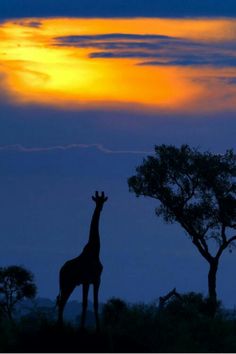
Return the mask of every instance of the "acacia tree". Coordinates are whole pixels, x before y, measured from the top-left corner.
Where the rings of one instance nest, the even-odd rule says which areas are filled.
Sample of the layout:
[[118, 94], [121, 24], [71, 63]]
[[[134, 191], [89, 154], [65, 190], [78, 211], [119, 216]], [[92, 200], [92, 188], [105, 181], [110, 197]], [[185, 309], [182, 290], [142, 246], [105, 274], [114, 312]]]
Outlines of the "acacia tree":
[[202, 153], [197, 149], [192, 149], [187, 145], [183, 145], [179, 148], [169, 145], [161, 145], [155, 147], [155, 156], [148, 156], [136, 170], [136, 175], [128, 179], [129, 189], [138, 196], [146, 196], [154, 198], [158, 200], [159, 204], [156, 210], [157, 216], [162, 216], [167, 223], [177, 222], [182, 226], [201, 255], [209, 263], [208, 284], [208, 289], [210, 302], [215, 312], [217, 300], [216, 285], [216, 276], [220, 258], [222, 254], [227, 248], [231, 251], [236, 239], [234, 232], [236, 229], [236, 157], [232, 150], [227, 150], [225, 154], [213, 154], [209, 152]]
[[35, 297], [36, 293], [36, 286], [33, 281], [33, 275], [31, 272], [20, 266], [11, 266], [7, 267], [0, 267], [0, 307], [3, 313], [12, 321], [12, 315], [15, 308], [15, 305], [23, 299], [27, 298], [31, 299]]

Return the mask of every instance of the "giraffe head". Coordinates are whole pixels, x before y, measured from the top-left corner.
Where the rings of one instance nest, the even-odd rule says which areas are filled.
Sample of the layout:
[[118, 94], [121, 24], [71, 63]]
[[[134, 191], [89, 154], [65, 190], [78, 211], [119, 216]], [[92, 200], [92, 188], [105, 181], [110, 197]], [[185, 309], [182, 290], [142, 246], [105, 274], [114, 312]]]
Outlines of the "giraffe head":
[[92, 196], [93, 201], [97, 204], [95, 205], [101, 209], [102, 209], [104, 203], [107, 201], [108, 197], [105, 197], [105, 195], [103, 191], [99, 197], [99, 195], [98, 191], [96, 191], [94, 196]]

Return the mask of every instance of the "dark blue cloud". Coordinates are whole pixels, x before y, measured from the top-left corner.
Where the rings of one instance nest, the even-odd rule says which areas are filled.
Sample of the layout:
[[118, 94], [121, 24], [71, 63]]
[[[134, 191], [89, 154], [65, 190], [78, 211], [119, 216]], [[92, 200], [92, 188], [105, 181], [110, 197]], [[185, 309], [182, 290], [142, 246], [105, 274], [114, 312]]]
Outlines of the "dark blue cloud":
[[0, 18], [11, 18], [49, 16], [67, 16], [96, 17], [129, 17], [142, 16], [153, 17], [177, 17], [226, 16], [231, 17], [236, 15], [236, 4], [235, 0], [160, 0], [79, 0], [39, 0], [35, 1], [29, 0], [1, 0], [0, 5]]
[[231, 85], [236, 85], [236, 77], [232, 77], [230, 78], [225, 78], [225, 82], [226, 82]]
[[25, 27], [39, 28], [43, 25], [42, 24], [40, 21], [36, 21], [36, 20], [34, 21], [18, 21], [16, 22], [18, 26], [19, 25]]
[[[145, 61], [141, 63], [137, 64], [139, 65], [146, 66], [204, 66], [208, 65], [220, 68], [227, 67], [236, 67], [236, 56], [220, 55], [222, 56], [212, 56], [206, 57], [196, 56], [192, 55], [194, 56], [183, 57], [181, 58], [171, 59], [164, 62], [164, 61], [157, 60], [153, 61]], [[230, 79], [230, 82], [227, 82], [232, 84], [232, 79]]]
[[[105, 52], [101, 51], [99, 52], [94, 52], [90, 54], [90, 58], [140, 58], [148, 58], [153, 57], [154, 54], [142, 52], [137, 51], [133, 52], [127, 51], [118, 52], [120, 51], [112, 52], [107, 51]], [[149, 61], [145, 62], [148, 66]], [[140, 65], [143, 65], [143, 63], [140, 63]]]
[[93, 43], [99, 41], [120, 40], [147, 40], [166, 39], [170, 39], [173, 37], [163, 35], [147, 34], [136, 34], [116, 33], [108, 33], [110, 34], [89, 35], [74, 35], [61, 37], [57, 37], [56, 40], [58, 40], [61, 44], [65, 43], [65, 45], [82, 45], [84, 41], [85, 46], [88, 43], [92, 42]]
[[[107, 33], [109, 34], [95, 35], [74, 35], [59, 37], [54, 38], [54, 45], [59, 46], [85, 47], [88, 48], [104, 49], [108, 50], [113, 49], [125, 50], [130, 49], [148, 49], [146, 50], [156, 49], [160, 47], [160, 45], [172, 45], [177, 42], [186, 44], [186, 40], [180, 38], [167, 36], [163, 35], [147, 35], [119, 33]], [[119, 55], [119, 53], [116, 54]]]
[[147, 59], [138, 63], [138, 65], [164, 66], [168, 65], [187, 66], [204, 66], [209, 65], [220, 68], [223, 67], [236, 67], [236, 45], [235, 41], [219, 42], [204, 41], [204, 42], [175, 37], [159, 35], [145, 35], [112, 33], [114, 34], [92, 35], [84, 36], [74, 35], [54, 38], [53, 45], [60, 46], [85, 47], [91, 50], [89, 55], [90, 59], [97, 58], [105, 59], [110, 58], [124, 58]]

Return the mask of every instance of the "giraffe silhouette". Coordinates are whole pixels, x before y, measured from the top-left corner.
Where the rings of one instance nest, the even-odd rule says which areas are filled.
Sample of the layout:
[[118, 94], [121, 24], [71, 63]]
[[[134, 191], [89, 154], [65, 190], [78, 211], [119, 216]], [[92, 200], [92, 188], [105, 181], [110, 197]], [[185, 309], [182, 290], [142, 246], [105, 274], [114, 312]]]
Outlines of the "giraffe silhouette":
[[99, 223], [100, 215], [104, 203], [108, 200], [103, 191], [100, 196], [97, 190], [95, 194], [92, 198], [96, 205], [92, 217], [90, 228], [89, 239], [81, 254], [77, 257], [67, 261], [60, 270], [59, 279], [60, 292], [57, 298], [58, 314], [58, 323], [63, 325], [63, 312], [68, 299], [76, 286], [82, 285], [83, 289], [82, 304], [82, 312], [80, 325], [82, 329], [84, 328], [87, 308], [89, 287], [91, 283], [93, 286], [94, 311], [97, 331], [99, 331], [98, 301], [98, 295], [101, 275], [103, 268], [99, 258], [100, 248]]

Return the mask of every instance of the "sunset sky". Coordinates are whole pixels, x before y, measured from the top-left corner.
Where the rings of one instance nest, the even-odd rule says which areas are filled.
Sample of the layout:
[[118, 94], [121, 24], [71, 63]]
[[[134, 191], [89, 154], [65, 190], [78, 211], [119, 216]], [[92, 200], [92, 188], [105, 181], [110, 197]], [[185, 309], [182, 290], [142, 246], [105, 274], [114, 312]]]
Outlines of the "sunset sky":
[[[179, 292], [195, 291], [207, 294], [207, 265], [180, 227], [166, 224], [155, 216], [156, 201], [149, 199], [136, 197], [128, 191], [127, 180], [146, 155], [151, 154], [155, 145], [165, 143], [179, 146], [186, 143], [191, 146], [217, 153], [236, 147], [236, 5], [234, 0], [152, 0], [89, 0], [85, 1], [67, 0], [1, 0], [0, 5], [0, 224], [2, 246], [0, 250], [1, 266], [16, 264], [23, 265], [34, 272], [38, 288], [38, 295], [55, 299], [58, 291], [58, 271], [65, 261], [78, 255], [87, 241], [90, 221], [94, 205], [91, 196], [95, 190], [105, 191], [109, 198], [101, 214], [101, 258], [104, 268], [100, 293], [102, 302], [114, 296], [130, 301], [152, 301], [176, 287]], [[233, 308], [236, 304], [235, 296], [236, 284], [234, 273], [236, 266], [236, 251], [223, 255], [218, 274], [218, 293], [225, 306]], [[73, 294], [72, 299], [80, 299], [80, 289]]]

